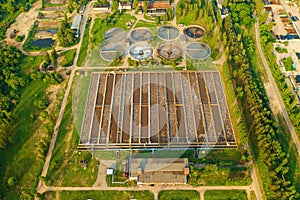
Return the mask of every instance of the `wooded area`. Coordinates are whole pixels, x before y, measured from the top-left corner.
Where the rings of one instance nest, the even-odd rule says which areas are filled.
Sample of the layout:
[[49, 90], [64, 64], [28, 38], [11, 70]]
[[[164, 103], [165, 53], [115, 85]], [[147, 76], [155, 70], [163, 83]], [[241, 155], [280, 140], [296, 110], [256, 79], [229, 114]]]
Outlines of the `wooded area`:
[[[299, 198], [299, 195], [295, 189], [294, 183], [287, 175], [290, 168], [287, 154], [283, 150], [278, 137], [281, 133], [277, 123], [270, 108], [269, 101], [264, 88], [255, 68], [250, 63], [248, 55], [248, 49], [246, 49], [244, 44], [245, 26], [251, 26], [252, 22], [247, 19], [247, 15], [239, 14], [239, 12], [244, 13], [245, 10], [252, 11], [252, 2], [242, 3], [230, 2], [231, 9], [240, 7], [242, 9], [236, 9], [237, 15], [233, 14], [230, 18], [225, 18], [223, 25], [223, 28], [226, 33], [227, 50], [229, 51], [228, 64], [230, 67], [232, 77], [236, 88], [243, 87], [243, 94], [240, 99], [240, 104], [246, 112], [244, 115], [248, 123], [251, 135], [254, 139], [254, 142], [257, 146], [253, 148], [258, 148], [260, 159], [263, 159], [266, 166], [269, 172], [269, 182], [265, 183], [265, 194], [270, 199], [286, 199]], [[252, 15], [251, 11], [248, 15]], [[249, 23], [245, 25], [245, 21]]]

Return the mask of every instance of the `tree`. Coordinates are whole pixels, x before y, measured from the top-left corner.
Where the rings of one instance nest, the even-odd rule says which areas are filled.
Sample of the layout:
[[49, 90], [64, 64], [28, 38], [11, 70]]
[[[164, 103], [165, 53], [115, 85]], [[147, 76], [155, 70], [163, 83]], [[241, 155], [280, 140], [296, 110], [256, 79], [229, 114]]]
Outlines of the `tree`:
[[147, 12], [148, 4], [146, 0], [144, 0], [143, 3], [143, 10], [146, 15]]
[[49, 65], [51, 64], [51, 61], [50, 56], [48, 52], [49, 51], [45, 51], [44, 59], [46, 64]]
[[54, 47], [53, 50], [51, 53], [51, 57], [50, 58], [52, 62], [53, 65], [56, 66], [57, 66], [57, 61], [58, 55]]
[[13, 186], [15, 183], [15, 178], [13, 177], [9, 177], [8, 181], [7, 182], [9, 186]]

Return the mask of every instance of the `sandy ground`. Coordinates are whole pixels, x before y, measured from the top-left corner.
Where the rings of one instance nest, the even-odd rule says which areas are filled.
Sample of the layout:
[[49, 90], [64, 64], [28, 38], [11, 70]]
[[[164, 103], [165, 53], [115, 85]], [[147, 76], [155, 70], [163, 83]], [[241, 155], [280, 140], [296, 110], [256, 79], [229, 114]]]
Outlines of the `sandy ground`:
[[49, 32], [45, 31], [41, 31], [37, 33], [36, 33], [34, 37], [37, 38], [41, 39], [46, 38], [52, 38], [53, 36], [53, 34]]
[[41, 1], [39, 1], [35, 3], [31, 9], [27, 12], [21, 13], [16, 19], [15, 23], [14, 23], [7, 29], [6, 36], [8, 43], [11, 39], [10, 38], [10, 34], [13, 33], [13, 32], [15, 28], [18, 32], [19, 31], [18, 35], [27, 35], [31, 27], [34, 23], [35, 20], [37, 20], [38, 13], [37, 9], [41, 7]]
[[43, 15], [44, 13], [44, 18], [42, 19], [56, 19], [60, 18], [60, 19], [64, 17], [64, 16], [63, 12], [44, 12]]
[[59, 21], [47, 20], [41, 20], [40, 22], [39, 20], [39, 24], [38, 27], [41, 28], [46, 28], [44, 27], [51, 28], [59, 28], [60, 24], [60, 23]]

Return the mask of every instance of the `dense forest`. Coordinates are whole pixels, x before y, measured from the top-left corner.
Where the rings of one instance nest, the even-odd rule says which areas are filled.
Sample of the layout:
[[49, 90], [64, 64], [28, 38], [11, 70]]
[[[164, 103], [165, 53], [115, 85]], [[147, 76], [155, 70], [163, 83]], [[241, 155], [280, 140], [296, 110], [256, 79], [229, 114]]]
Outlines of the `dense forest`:
[[13, 134], [14, 136], [13, 128], [13, 122], [14, 118], [12, 113], [14, 108], [18, 102], [20, 92], [21, 88], [25, 86], [29, 82], [33, 79], [37, 79], [38, 78], [50, 83], [51, 84], [55, 84], [59, 83], [63, 81], [62, 77], [57, 73], [44, 74], [37, 72], [40, 75], [36, 75], [36, 72], [31, 74], [30, 76], [22, 72], [20, 65], [21, 61], [24, 56], [19, 50], [11, 46], [9, 46], [0, 50], [0, 150], [6, 148], [8, 144], [13, 142]]
[[12, 127], [11, 123], [12, 119], [11, 112], [16, 103], [19, 96], [18, 94], [18, 90], [25, 85], [27, 81], [27, 77], [23, 75], [20, 71], [20, 67], [18, 67], [22, 58], [22, 54], [16, 48], [9, 46], [9, 47], [1, 50], [0, 53], [0, 149], [5, 148], [8, 141], [12, 142]]
[[253, 19], [249, 18], [253, 11], [253, 5], [251, 2], [245, 3], [240, 3], [232, 2], [228, 5], [235, 10], [234, 11], [229, 18], [225, 18], [223, 25], [224, 32], [226, 33], [227, 50], [229, 53], [228, 64], [230, 67], [231, 74], [236, 88], [242, 88], [243, 95], [240, 95], [240, 102], [246, 112], [245, 117], [248, 122], [251, 136], [255, 141], [259, 154], [259, 159], [263, 160], [269, 174], [268, 180], [264, 184], [265, 193], [268, 199], [298, 199], [299, 195], [296, 190], [293, 180], [289, 175], [290, 169], [287, 153], [283, 149], [278, 136], [282, 134], [270, 108], [269, 101], [261, 80], [254, 65], [253, 67], [250, 62], [250, 57], [254, 47], [252, 39], [247, 36], [247, 29], [244, 28], [253, 26]]

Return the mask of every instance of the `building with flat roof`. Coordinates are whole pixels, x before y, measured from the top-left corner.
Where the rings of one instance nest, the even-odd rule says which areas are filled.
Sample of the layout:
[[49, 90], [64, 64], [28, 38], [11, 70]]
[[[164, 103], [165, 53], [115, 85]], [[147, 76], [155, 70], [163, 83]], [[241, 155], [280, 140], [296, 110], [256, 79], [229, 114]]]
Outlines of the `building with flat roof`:
[[187, 158], [177, 158], [179, 159], [173, 158], [132, 158], [130, 164], [130, 168], [129, 179], [136, 180], [139, 185], [147, 184], [145, 185], [154, 184], [187, 184], [187, 176], [189, 175], [188, 160]]
[[78, 37], [80, 33], [80, 25], [82, 18], [82, 16], [78, 14], [79, 15], [75, 15], [72, 22], [71, 29], [75, 31], [76, 32], [75, 37]]
[[129, 2], [119, 2], [118, 10], [120, 11], [125, 10], [131, 10], [132, 8], [131, 3]]
[[[146, 14], [151, 15], [160, 15], [165, 14], [168, 8], [171, 8], [171, 4], [170, 1], [166, 0], [159, 0], [153, 1], [147, 1], [147, 10]], [[139, 1], [138, 6], [140, 7], [144, 7], [144, 3], [143, 1]]]

